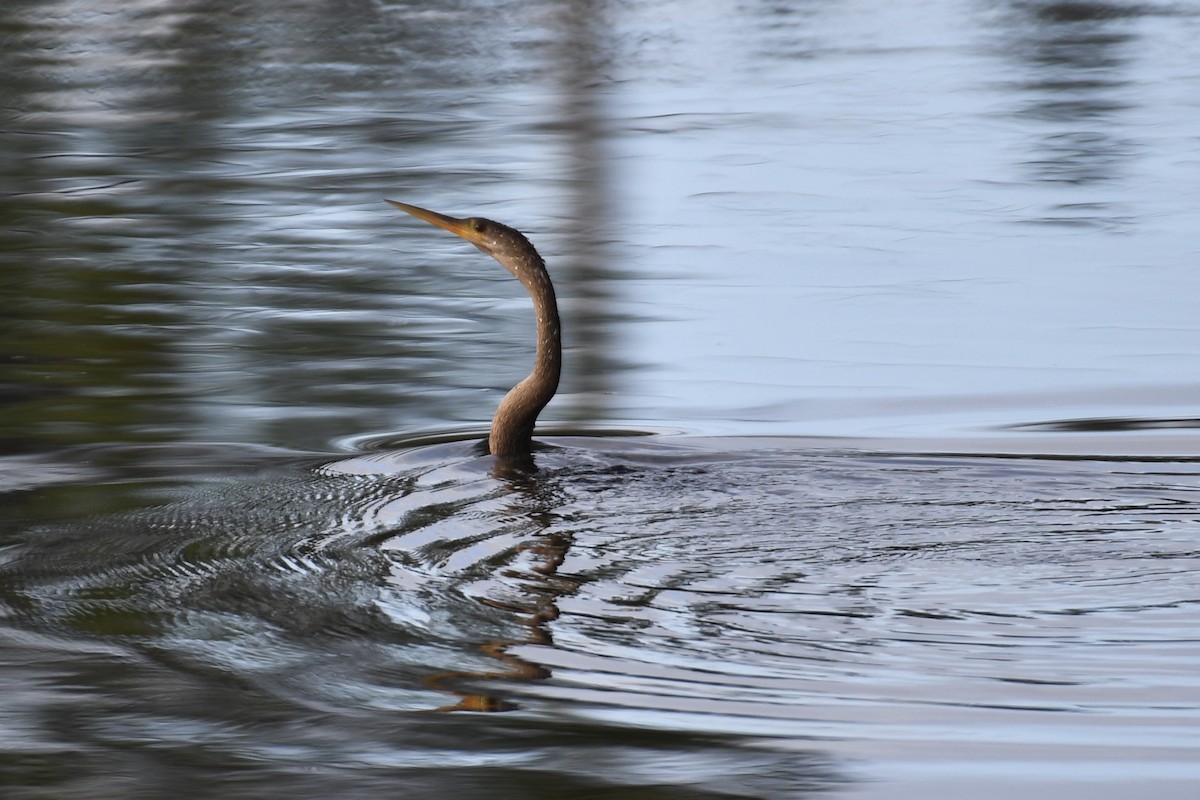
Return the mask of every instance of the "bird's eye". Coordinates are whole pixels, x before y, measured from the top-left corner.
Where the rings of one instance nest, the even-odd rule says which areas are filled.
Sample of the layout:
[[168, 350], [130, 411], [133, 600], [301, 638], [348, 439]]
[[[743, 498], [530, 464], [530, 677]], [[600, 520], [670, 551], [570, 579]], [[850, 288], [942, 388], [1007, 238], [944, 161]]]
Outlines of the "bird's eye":
[[472, 227], [475, 232], [481, 234], [485, 232], [486, 226], [484, 222], [480, 220], [472, 220]]

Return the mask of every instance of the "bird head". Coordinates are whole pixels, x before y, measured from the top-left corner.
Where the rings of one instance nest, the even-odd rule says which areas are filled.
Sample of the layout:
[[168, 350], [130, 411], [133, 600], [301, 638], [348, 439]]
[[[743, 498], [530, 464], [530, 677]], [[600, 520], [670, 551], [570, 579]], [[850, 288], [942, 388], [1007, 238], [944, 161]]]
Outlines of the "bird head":
[[511, 270], [510, 262], [533, 249], [531, 244], [519, 231], [497, 222], [480, 217], [462, 218], [455, 218], [415, 206], [387, 199], [389, 204], [409, 214], [446, 230], [470, 242], [482, 251], [495, 258]]

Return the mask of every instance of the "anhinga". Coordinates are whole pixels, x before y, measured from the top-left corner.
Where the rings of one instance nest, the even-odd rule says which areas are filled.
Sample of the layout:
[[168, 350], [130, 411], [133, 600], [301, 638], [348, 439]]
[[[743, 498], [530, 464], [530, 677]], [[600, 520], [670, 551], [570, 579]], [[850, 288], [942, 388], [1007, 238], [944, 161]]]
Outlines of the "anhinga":
[[530, 457], [534, 425], [539, 414], [556, 392], [561, 372], [561, 347], [560, 322], [554, 289], [543, 260], [534, 247], [519, 231], [488, 219], [472, 218], [458, 219], [404, 203], [388, 200], [391, 205], [416, 217], [460, 236], [494, 258], [524, 285], [532, 298], [537, 320], [536, 356], [531, 373], [509, 391], [500, 403], [494, 416], [488, 442], [489, 453], [502, 459], [521, 459]]

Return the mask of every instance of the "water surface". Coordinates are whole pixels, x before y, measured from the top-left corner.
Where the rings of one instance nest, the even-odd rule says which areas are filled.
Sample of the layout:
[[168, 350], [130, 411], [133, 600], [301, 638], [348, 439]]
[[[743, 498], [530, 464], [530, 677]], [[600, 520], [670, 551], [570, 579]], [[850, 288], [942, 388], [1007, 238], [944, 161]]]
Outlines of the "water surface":
[[[340, 797], [925, 797], [1190, 797], [1200, 779], [1196, 543], [1200, 535], [1197, 219], [1198, 5], [1188, 3], [540, 2], [216, 4], [26, 0], [0, 10], [0, 172], [0, 504], [0, 783], [5, 797]], [[529, 369], [532, 319], [520, 286], [473, 248], [394, 212], [382, 197], [495, 218], [526, 231], [550, 262], [566, 317], [567, 375], [546, 415], [536, 473], [500, 469], [474, 448], [500, 395]]]

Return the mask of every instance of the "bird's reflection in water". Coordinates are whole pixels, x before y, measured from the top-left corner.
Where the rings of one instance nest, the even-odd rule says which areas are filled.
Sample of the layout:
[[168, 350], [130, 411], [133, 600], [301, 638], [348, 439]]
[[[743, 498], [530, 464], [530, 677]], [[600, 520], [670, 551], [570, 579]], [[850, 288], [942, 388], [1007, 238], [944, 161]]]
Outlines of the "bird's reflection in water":
[[510, 653], [512, 647], [526, 644], [551, 646], [553, 641], [548, 625], [559, 616], [558, 599], [577, 590], [582, 582], [557, 574], [571, 546], [570, 535], [552, 530], [555, 518], [556, 493], [546, 477], [525, 465], [517, 466], [511, 461], [501, 460], [496, 463], [493, 475], [508, 485], [520, 503], [511, 507], [509, 516], [519, 516], [528, 522], [527, 530], [542, 531], [516, 548], [514, 563], [528, 562], [524, 568], [511, 564], [503, 569], [503, 577], [517, 582], [525, 598], [477, 598], [485, 605], [514, 615], [526, 635], [519, 639], [493, 639], [479, 646], [481, 651], [498, 662], [498, 668], [488, 671], [444, 671], [431, 676], [425, 681], [428, 688], [458, 695], [458, 702], [440, 707], [439, 711], [497, 712], [515, 710], [517, 704], [498, 695], [479, 691], [480, 681], [538, 681], [550, 677], [550, 670]]

